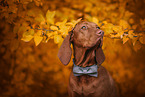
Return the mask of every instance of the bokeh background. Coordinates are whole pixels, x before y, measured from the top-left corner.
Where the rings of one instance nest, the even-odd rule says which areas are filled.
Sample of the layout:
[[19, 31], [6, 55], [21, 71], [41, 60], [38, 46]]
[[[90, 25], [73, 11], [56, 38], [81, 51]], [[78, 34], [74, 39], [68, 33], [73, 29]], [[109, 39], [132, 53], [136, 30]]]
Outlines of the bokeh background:
[[[30, 27], [29, 22], [32, 24], [41, 24], [37, 18], [40, 14], [45, 15], [48, 9], [56, 12], [55, 22], [64, 20], [65, 19], [71, 20], [73, 19], [77, 19], [81, 17], [88, 20], [95, 15], [100, 21], [104, 20], [111, 23], [117, 25], [120, 19], [123, 19], [127, 21], [132, 29], [134, 29], [134, 33], [139, 34], [145, 34], [145, 0], [0, 0], [0, 97], [68, 97], [67, 91], [67, 87], [72, 66], [72, 62], [67, 66], [63, 66], [57, 57], [57, 53], [59, 48], [59, 44], [55, 43], [53, 38], [49, 39], [47, 43], [42, 42], [37, 46], [35, 46], [34, 41], [25, 42], [21, 40], [24, 30], [22, 26]], [[137, 38], [135, 43], [130, 39], [125, 43], [123, 44], [122, 40], [118, 38], [111, 38], [106, 36], [104, 39], [103, 49], [106, 57], [105, 61], [102, 65], [109, 71], [116, 83], [118, 87], [121, 97], [145, 97], [145, 45]]]

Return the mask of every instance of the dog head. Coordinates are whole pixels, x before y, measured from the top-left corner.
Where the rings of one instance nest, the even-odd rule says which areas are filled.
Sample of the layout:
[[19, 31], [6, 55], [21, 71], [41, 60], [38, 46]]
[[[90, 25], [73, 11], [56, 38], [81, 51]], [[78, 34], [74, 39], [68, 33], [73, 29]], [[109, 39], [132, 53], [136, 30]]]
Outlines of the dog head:
[[92, 22], [88, 22], [84, 21], [83, 22], [79, 22], [75, 27], [73, 31], [73, 34], [72, 35], [74, 36], [70, 37], [74, 39], [73, 40], [74, 45], [80, 46], [81, 47], [88, 48], [88, 49], [93, 47], [100, 43], [100, 47], [102, 44], [104, 32], [101, 30], [100, 31], [100, 27], [96, 24]]
[[104, 52], [103, 54], [102, 48], [103, 38], [104, 32], [101, 30], [100, 29], [98, 25], [92, 22], [82, 21], [77, 24], [76, 25], [73, 30], [69, 32], [69, 33], [64, 40], [59, 50], [58, 55], [59, 58], [64, 65], [67, 65], [69, 62], [71, 58], [72, 51], [70, 46], [72, 42], [74, 46], [75, 45], [79, 47], [85, 48], [87, 49], [96, 48], [96, 52], [94, 53], [96, 53], [95, 57], [96, 55], [96, 60], [98, 64], [102, 64], [105, 59]]

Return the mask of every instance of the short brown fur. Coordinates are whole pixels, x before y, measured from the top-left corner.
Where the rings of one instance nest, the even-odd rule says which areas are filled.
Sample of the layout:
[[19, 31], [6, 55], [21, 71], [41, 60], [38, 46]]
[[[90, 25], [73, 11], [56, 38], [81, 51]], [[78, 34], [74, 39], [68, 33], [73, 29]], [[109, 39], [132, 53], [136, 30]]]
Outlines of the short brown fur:
[[92, 65], [96, 64], [100, 67], [98, 69], [98, 78], [87, 75], [84, 75], [76, 77], [73, 73], [71, 73], [70, 78], [70, 80], [68, 88], [68, 92], [70, 97], [118, 97], [118, 93], [114, 82], [112, 78], [106, 69], [102, 66], [100, 66], [103, 62], [104, 62], [105, 58], [102, 48], [103, 42], [103, 38], [104, 32], [101, 30], [99, 28], [97, 24], [91, 22], [81, 21], [75, 27], [67, 36], [61, 46], [58, 53], [58, 56], [61, 61], [64, 65], [67, 65], [69, 62], [70, 61], [72, 52], [70, 46], [72, 42], [73, 46], [74, 52], [73, 51], [74, 57], [74, 61], [76, 65], [83, 67], [91, 66]]

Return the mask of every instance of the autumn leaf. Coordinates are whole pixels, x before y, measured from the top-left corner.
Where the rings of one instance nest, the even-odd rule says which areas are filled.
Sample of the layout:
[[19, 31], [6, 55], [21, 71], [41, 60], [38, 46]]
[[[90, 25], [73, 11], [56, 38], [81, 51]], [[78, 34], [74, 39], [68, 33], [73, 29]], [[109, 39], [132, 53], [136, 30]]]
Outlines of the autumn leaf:
[[113, 33], [109, 35], [113, 38], [116, 37], [117, 37], [121, 39], [122, 39], [124, 32], [125, 31], [119, 31], [118, 33], [114, 35]]
[[122, 31], [122, 30], [121, 26], [113, 26], [113, 31], [117, 32], [117, 33], [121, 31]]
[[133, 45], [134, 47], [137, 41], [138, 41], [138, 37], [134, 37], [132, 40]]
[[23, 37], [20, 39], [26, 42], [28, 42], [32, 39], [34, 34], [34, 30], [32, 29], [28, 29], [30, 30], [23, 33]]
[[28, 10], [27, 13], [28, 17], [29, 16], [35, 17], [35, 12], [32, 10]]
[[43, 38], [43, 37], [35, 35], [34, 38], [35, 45], [38, 46], [39, 45]]
[[92, 22], [97, 23], [95, 24], [99, 24], [99, 20], [95, 17], [92, 17]]
[[67, 19], [65, 19], [65, 20], [61, 22], [58, 22], [54, 25], [57, 25], [59, 28], [58, 32], [59, 32], [64, 36], [66, 36], [68, 33], [71, 27], [72, 26], [67, 26], [66, 21], [67, 23]]
[[54, 38], [54, 43], [58, 44], [58, 43], [62, 41], [63, 39], [61, 35], [55, 35]]
[[59, 32], [61, 32], [62, 35], [65, 36], [68, 34], [70, 27], [71, 26], [61, 26]]
[[136, 41], [136, 42], [133, 48], [134, 48], [135, 51], [138, 51], [141, 47], [141, 43], [138, 41]]
[[92, 8], [89, 6], [87, 6], [84, 10], [84, 12], [90, 12]]
[[86, 14], [85, 14], [84, 18], [85, 16], [85, 20], [86, 18], [88, 21], [92, 21], [92, 17], [90, 15]]
[[143, 35], [139, 38], [139, 41], [143, 44], [145, 44], [145, 34], [141, 34]]
[[130, 26], [127, 21], [123, 20], [120, 20], [119, 25], [122, 26], [122, 27], [124, 30], [128, 28], [130, 28]]
[[129, 21], [130, 24], [133, 24], [134, 23], [134, 19], [132, 18], [130, 18]]
[[136, 29], [138, 25], [134, 24], [133, 26], [132, 24], [132, 29], [136, 30], [134, 29]]
[[34, 38], [35, 45], [38, 46], [43, 39], [44, 38], [40, 35], [42, 34], [41, 31], [37, 31], [39, 32], [35, 33]]
[[72, 25], [70, 26], [75, 27], [76, 24], [81, 21], [82, 18], [79, 18], [79, 19], [71, 21], [71, 22], [66, 23], [66, 25]]
[[128, 37], [124, 36], [123, 39], [123, 44], [124, 44], [130, 39]]
[[145, 25], [145, 19], [140, 19], [140, 23], [142, 26]]
[[[82, 20], [96, 23], [103, 30], [105, 34], [103, 38], [103, 50], [106, 58], [103, 65], [111, 74], [114, 80], [119, 86], [120, 94], [122, 97], [126, 97], [129, 95], [132, 97], [144, 96], [145, 92], [144, 61], [144, 33], [145, 29], [144, 8], [144, 0], [78, 0], [1, 0], [0, 3], [0, 26], [1, 32], [0, 43], [1, 65], [0, 72], [2, 76], [0, 76], [1, 80], [2, 87], [0, 97], [25, 97], [26, 95], [29, 97], [36, 97], [43, 94], [43, 96], [56, 97], [62, 96], [63, 97], [67, 97], [67, 90], [71, 69], [73, 63], [72, 61], [65, 67], [63, 66], [57, 57], [57, 52], [68, 32], [72, 30], [78, 22]], [[43, 44], [38, 47], [33, 46], [35, 45], [39, 45], [42, 41], [48, 44]], [[29, 42], [27, 41], [31, 41], [27, 46], [27, 44], [23, 42]], [[34, 45], [31, 40], [34, 38]], [[140, 51], [136, 53], [133, 51], [137, 51], [140, 50]], [[73, 48], [72, 44], [70, 48]]]
[[55, 11], [52, 11], [52, 13], [49, 9], [46, 14], [46, 20], [48, 24], [54, 24], [54, 21]]
[[54, 26], [50, 26], [50, 29], [53, 30], [58, 30], [58, 27]]
[[67, 19], [65, 19], [61, 22], [56, 22], [58, 23], [54, 24], [60, 27], [66, 25], [67, 21]]
[[44, 22], [45, 20], [45, 19], [42, 14], [38, 14], [35, 18], [35, 21], [40, 22]]
[[104, 34], [108, 34], [113, 33], [113, 29], [114, 25], [110, 23], [108, 23], [104, 25], [100, 28], [106, 33]]
[[129, 30], [128, 35], [129, 38], [133, 39], [135, 34], [134, 35], [133, 30]]
[[106, 21], [101, 22], [105, 25], [109, 22]]

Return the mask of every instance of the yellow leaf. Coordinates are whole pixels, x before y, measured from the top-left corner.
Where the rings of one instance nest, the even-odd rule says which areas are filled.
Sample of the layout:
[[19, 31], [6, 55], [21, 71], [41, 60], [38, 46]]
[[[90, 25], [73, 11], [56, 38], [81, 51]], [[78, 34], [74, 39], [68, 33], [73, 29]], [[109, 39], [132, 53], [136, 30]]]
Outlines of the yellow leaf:
[[34, 37], [30, 35], [26, 36], [24, 36], [20, 39], [26, 42], [28, 42]]
[[66, 25], [72, 25], [70, 26], [75, 27], [76, 24], [81, 21], [82, 18], [77, 19], [76, 21], [74, 20], [71, 22], [66, 23]]
[[88, 21], [92, 21], [92, 17], [90, 15], [86, 14], [85, 13], [84, 18], [88, 20]]
[[123, 39], [123, 44], [124, 44], [130, 39], [128, 37], [124, 36]]
[[90, 12], [92, 8], [89, 6], [85, 8], [84, 11], [85, 12]]
[[113, 33], [113, 29], [114, 25], [110, 23], [106, 23], [108, 24], [102, 26], [101, 28], [104, 32], [106, 35], [112, 33]]
[[50, 29], [53, 30], [58, 30], [58, 27], [54, 26], [50, 26]]
[[138, 39], [138, 37], [134, 37], [132, 40], [133, 46], [135, 45]]
[[56, 35], [58, 34], [58, 31], [54, 31], [53, 34]]
[[29, 31], [27, 31], [31, 34], [29, 35], [34, 35], [34, 30], [33, 29], [29, 29]]
[[139, 41], [143, 44], [145, 44], [145, 34], [143, 34], [139, 39]]
[[66, 26], [67, 24], [66, 25], [67, 19], [66, 19], [62, 22], [57, 22], [56, 25], [59, 26], [59, 30], [58, 31], [64, 36], [66, 36], [68, 33], [71, 27], [72, 26]]
[[57, 22], [56, 25], [59, 26], [64, 26], [66, 24], [67, 20], [66, 18], [65, 20], [62, 21], [64, 22]]
[[121, 26], [114, 26], [113, 29], [115, 32], [119, 32], [123, 30], [122, 29]]
[[63, 42], [63, 39], [61, 39], [58, 44], [58, 47], [59, 49], [62, 44]]
[[132, 29], [136, 29], [138, 25], [132, 25]]
[[27, 27], [21, 26], [20, 26], [18, 30], [18, 33], [22, 33], [26, 31], [27, 29]]
[[75, 25], [83, 19], [81, 18], [80, 18], [75, 21]]
[[53, 35], [53, 33], [48, 33], [46, 34], [48, 37], [52, 37]]
[[62, 41], [63, 39], [61, 35], [55, 35], [54, 38], [54, 43], [58, 44], [58, 43]]
[[92, 19], [92, 23], [93, 22], [97, 24], [99, 24], [99, 20], [95, 17], [93, 17]]
[[36, 33], [35, 33], [34, 37], [34, 41], [36, 46], [40, 44], [40, 43], [43, 39], [43, 37], [41, 36], [42, 32], [41, 34], [42, 31], [40, 30]]
[[140, 23], [141, 25], [145, 25], [145, 19], [140, 19]]
[[130, 24], [133, 24], [134, 23], [134, 19], [132, 18], [130, 18], [129, 21]]
[[101, 23], [106, 24], [107, 24], [107, 21], [104, 21]]
[[119, 25], [123, 27], [123, 29], [130, 28], [130, 26], [127, 21], [123, 20], [120, 20], [119, 24], [120, 23]]
[[134, 13], [133, 13], [129, 11], [125, 11], [124, 16], [127, 21]]
[[39, 45], [43, 38], [44, 37], [35, 35], [34, 37], [34, 41], [36, 46]]
[[111, 33], [111, 37], [114, 38], [116, 37], [117, 39], [117, 37], [122, 39], [122, 38], [124, 31], [122, 31], [118, 32], [116, 35], [112, 35]]
[[48, 24], [54, 24], [54, 21], [55, 11], [52, 11], [52, 12], [48, 10], [46, 14], [46, 20]]
[[20, 39], [26, 42], [28, 42], [33, 38], [34, 32], [34, 30], [32, 29], [27, 30], [29, 31], [24, 32], [22, 38]]
[[36, 18], [34, 19], [38, 22], [45, 22], [45, 19], [42, 14], [38, 14]]
[[141, 44], [138, 40], [134, 46], [134, 50], [137, 51], [140, 49], [142, 45]]
[[60, 28], [59, 33], [60, 31], [62, 35], [65, 36], [68, 34], [70, 27], [71, 26], [67, 26], [63, 25], [65, 26], [60, 26]]
[[31, 10], [28, 10], [27, 13], [28, 16], [32, 16], [35, 17], [35, 11]]
[[129, 30], [128, 34], [129, 38], [133, 39], [134, 35], [133, 30]]
[[35, 32], [35, 35], [40, 36], [42, 35], [42, 30], [38, 30], [36, 34]]

